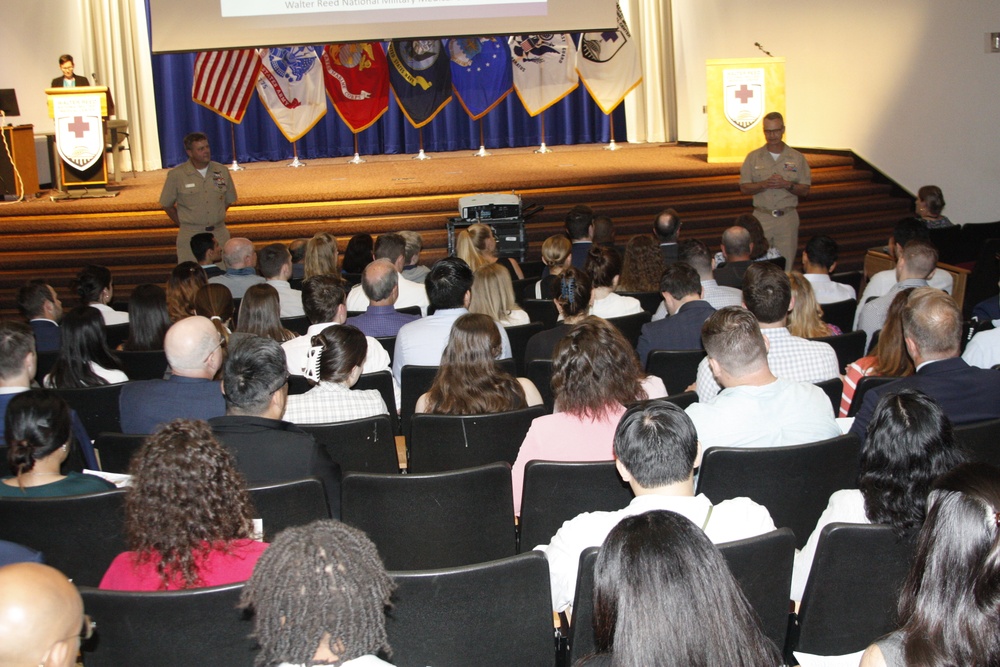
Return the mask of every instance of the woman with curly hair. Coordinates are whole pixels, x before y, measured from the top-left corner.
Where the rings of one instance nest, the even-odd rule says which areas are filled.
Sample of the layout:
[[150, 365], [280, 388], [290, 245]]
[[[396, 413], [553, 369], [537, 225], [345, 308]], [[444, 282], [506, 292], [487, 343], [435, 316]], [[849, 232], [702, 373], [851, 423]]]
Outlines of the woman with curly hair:
[[455, 255], [465, 261], [474, 272], [487, 264], [498, 263], [508, 271], [512, 280], [523, 279], [524, 275], [517, 260], [511, 257], [503, 258], [498, 258], [496, 240], [492, 229], [487, 225], [480, 223], [475, 223], [456, 233], [455, 248]]
[[615, 318], [644, 312], [640, 302], [633, 297], [620, 295], [614, 292], [619, 282], [622, 265], [621, 257], [615, 249], [601, 246], [593, 246], [588, 254], [584, 269], [591, 279], [593, 293], [590, 314], [604, 318]]
[[415, 409], [417, 413], [456, 415], [476, 415], [510, 411], [541, 404], [542, 398], [534, 384], [527, 378], [515, 378], [496, 364], [496, 359], [502, 348], [502, 341], [495, 323], [489, 316], [481, 314], [466, 314], [457, 319], [453, 324], [438, 372], [429, 391], [419, 397]]
[[87, 265], [77, 274], [75, 282], [75, 289], [80, 298], [82, 305], [90, 306], [98, 310], [102, 315], [105, 325], [121, 324], [129, 322], [129, 314], [115, 310], [110, 307], [114, 292], [113, 280], [110, 270], [105, 267], [96, 265]]
[[853, 401], [857, 385], [862, 377], [869, 376], [892, 377], [905, 377], [913, 374], [915, 370], [913, 362], [907, 351], [902, 328], [902, 313], [915, 288], [908, 288], [901, 291], [893, 298], [874, 350], [871, 354], [849, 364], [843, 379], [843, 388], [839, 416], [846, 417]]
[[480, 313], [488, 315], [497, 323], [505, 327], [524, 325], [530, 322], [529, 316], [517, 303], [508, 271], [498, 264], [498, 263], [486, 265], [475, 271], [469, 307], [470, 313]]
[[615, 288], [615, 292], [659, 292], [660, 278], [665, 267], [662, 253], [656, 240], [647, 235], [638, 235], [631, 238], [626, 244], [619, 282]]
[[50, 371], [43, 379], [43, 386], [50, 388], [82, 388], [127, 382], [129, 378], [125, 373], [121, 362], [108, 347], [101, 313], [90, 306], [79, 306], [65, 313], [61, 323], [61, 339], [59, 353]]
[[361, 531], [334, 520], [320, 520], [307, 525], [289, 528], [281, 532], [260, 559], [241, 596], [241, 606], [254, 611], [254, 636], [262, 647], [255, 663], [262, 666], [282, 665], [286, 667], [334, 663], [343, 667], [373, 667], [391, 665], [375, 656], [380, 653], [391, 655], [386, 632], [386, 613], [394, 585], [370, 539]]
[[557, 344], [554, 351], [551, 383], [555, 413], [534, 419], [520, 449], [512, 470], [513, 493], [515, 512], [519, 515], [524, 469], [528, 461], [537, 459], [555, 461], [609, 461], [613, 459], [613, 438], [618, 423], [626, 409], [626, 405], [637, 401], [667, 396], [661, 379], [643, 374], [634, 350], [618, 329], [601, 318], [589, 316], [573, 327]]
[[195, 315], [194, 300], [199, 289], [208, 283], [207, 275], [202, 267], [194, 261], [179, 263], [172, 271], [166, 287], [166, 296], [168, 312], [172, 321], [176, 322], [187, 317]]
[[822, 321], [823, 310], [817, 301], [811, 284], [798, 270], [787, 273], [791, 287], [793, 307], [788, 316], [787, 327], [791, 335], [803, 338], [814, 338], [835, 335], [841, 335], [841, 330], [837, 327]]
[[304, 263], [304, 279], [320, 275], [332, 275], [340, 278], [338, 267], [338, 248], [336, 238], [327, 232], [318, 232], [306, 244]]
[[140, 591], [173, 590], [213, 586], [244, 581], [249, 578], [257, 561], [268, 545], [252, 540], [254, 511], [245, 480], [237, 470], [232, 454], [215, 439], [208, 424], [201, 421], [177, 419], [147, 438], [132, 460], [129, 471], [133, 478], [125, 499], [125, 533], [130, 550], [115, 557], [100, 583], [102, 589]]
[[916, 532], [923, 523], [927, 497], [934, 480], [963, 461], [964, 456], [954, 442], [951, 423], [937, 404], [924, 394], [912, 389], [883, 395], [870, 421], [861, 454], [858, 489], [842, 490], [835, 492], [804, 547], [795, 557], [791, 595], [793, 600], [801, 600], [822, 529], [832, 522], [887, 524], [900, 536]]
[[235, 332], [251, 334], [275, 340], [280, 343], [296, 338], [297, 334], [283, 327], [280, 318], [280, 298], [278, 292], [272, 285], [265, 283], [249, 286], [240, 304]]
[[164, 337], [172, 322], [168, 311], [165, 290], [157, 284], [141, 284], [134, 288], [129, 300], [129, 328], [128, 337], [120, 349], [127, 351], [143, 351], [162, 350]]

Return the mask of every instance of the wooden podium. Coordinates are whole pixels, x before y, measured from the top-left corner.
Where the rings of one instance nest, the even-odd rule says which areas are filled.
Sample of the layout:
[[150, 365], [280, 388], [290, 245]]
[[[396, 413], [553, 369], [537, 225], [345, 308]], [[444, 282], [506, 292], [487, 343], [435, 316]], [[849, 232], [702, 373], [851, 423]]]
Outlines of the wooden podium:
[[33, 126], [27, 125], [2, 127], [4, 139], [11, 152], [10, 159], [5, 150], [0, 150], [0, 178], [2, 182], [3, 194], [27, 198], [33, 197], [39, 191], [39, 185]]
[[707, 62], [708, 163], [742, 162], [748, 153], [764, 144], [764, 137], [760, 127], [763, 116], [772, 111], [785, 112], [785, 58], [712, 59]]
[[89, 86], [70, 88], [46, 88], [49, 116], [55, 120], [55, 128], [57, 151], [61, 159], [61, 181], [64, 188], [89, 188], [108, 185], [108, 177], [105, 153], [109, 99], [108, 88], [103, 86]]

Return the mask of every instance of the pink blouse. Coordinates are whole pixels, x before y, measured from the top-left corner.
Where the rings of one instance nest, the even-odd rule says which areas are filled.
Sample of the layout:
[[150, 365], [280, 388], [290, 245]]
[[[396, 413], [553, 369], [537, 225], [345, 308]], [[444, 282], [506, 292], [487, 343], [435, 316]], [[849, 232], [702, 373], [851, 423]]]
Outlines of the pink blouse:
[[[195, 565], [201, 580], [197, 587], [207, 587], [246, 581], [250, 578], [256, 563], [268, 545], [249, 539], [240, 539], [227, 543], [221, 543], [205, 555], [195, 555]], [[137, 562], [138, 552], [128, 551], [120, 554], [115, 558], [100, 582], [99, 588], [107, 590], [146, 591], [180, 590], [186, 588], [176, 576], [165, 586], [156, 569], [160, 559], [158, 554], [143, 562]]]

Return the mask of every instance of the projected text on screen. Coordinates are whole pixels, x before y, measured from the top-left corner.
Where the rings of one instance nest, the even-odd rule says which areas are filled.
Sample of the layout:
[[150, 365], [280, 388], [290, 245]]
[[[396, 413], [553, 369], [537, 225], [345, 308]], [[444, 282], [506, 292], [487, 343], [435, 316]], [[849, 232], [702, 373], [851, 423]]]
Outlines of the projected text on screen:
[[[342, 12], [411, 9], [428, 10], [427, 20], [449, 19], [466, 17], [469, 7], [476, 7], [479, 18], [507, 16], [518, 14], [544, 14], [547, 0], [221, 0], [221, 15], [226, 18], [260, 16], [281, 16], [327, 12]], [[452, 15], [448, 10], [455, 10]]]

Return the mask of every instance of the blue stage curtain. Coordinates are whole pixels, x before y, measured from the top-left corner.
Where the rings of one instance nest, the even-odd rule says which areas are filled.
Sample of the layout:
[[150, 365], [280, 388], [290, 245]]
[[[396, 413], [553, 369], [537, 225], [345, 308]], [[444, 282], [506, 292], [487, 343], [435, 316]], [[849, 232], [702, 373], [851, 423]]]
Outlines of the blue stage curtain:
[[[152, 59], [161, 159], [166, 168], [187, 160], [181, 139], [189, 132], [200, 131], [207, 135], [213, 148], [213, 159], [228, 163], [234, 158], [229, 121], [191, 100], [195, 53], [153, 55]], [[550, 145], [609, 142], [609, 121], [581, 83], [575, 91], [545, 112], [545, 142]], [[277, 128], [258, 98], [254, 94], [242, 123], [235, 127], [236, 159], [241, 162], [291, 160], [293, 148]], [[482, 120], [486, 148], [538, 146], [541, 142], [541, 117], [529, 117], [514, 91]], [[419, 131], [411, 126], [399, 108], [394, 96], [390, 95], [389, 110], [378, 122], [358, 135], [360, 154], [416, 154], [420, 148]], [[426, 152], [477, 150], [480, 144], [478, 123], [470, 119], [456, 98], [423, 130], [423, 146]], [[328, 114], [297, 144], [298, 156], [303, 159], [354, 155], [353, 135], [327, 100]], [[627, 140], [623, 108], [621, 104], [612, 115], [615, 139]]]

